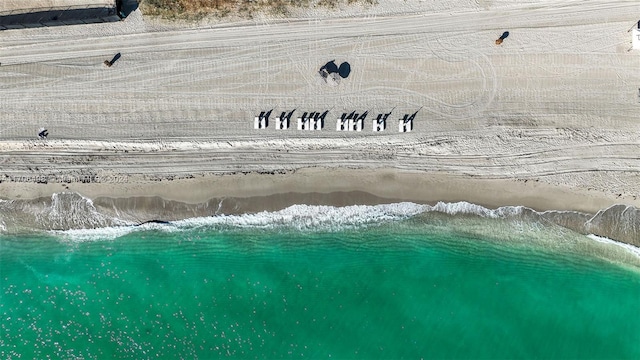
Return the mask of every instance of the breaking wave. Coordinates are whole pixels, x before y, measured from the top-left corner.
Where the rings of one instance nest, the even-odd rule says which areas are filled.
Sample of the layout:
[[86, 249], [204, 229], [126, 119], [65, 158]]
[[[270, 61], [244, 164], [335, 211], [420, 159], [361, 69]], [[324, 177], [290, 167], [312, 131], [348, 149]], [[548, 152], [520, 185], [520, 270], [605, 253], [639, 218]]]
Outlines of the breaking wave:
[[357, 205], [341, 207], [326, 206], [296, 205], [274, 212], [261, 212], [253, 214], [231, 215], [221, 215], [205, 218], [195, 218], [174, 222], [177, 226], [213, 226], [220, 225], [236, 227], [266, 228], [281, 227], [292, 227], [298, 230], [339, 230], [388, 221], [399, 220], [414, 216], [429, 210], [429, 206], [406, 202], [400, 203], [377, 205]]
[[[269, 211], [254, 211], [246, 205], [252, 203], [245, 199], [214, 199], [198, 204], [188, 204], [156, 198], [131, 198], [118, 202], [111, 200], [93, 201], [76, 193], [66, 192], [54, 194], [50, 197], [31, 200], [0, 200], [0, 232], [11, 233], [46, 230], [79, 240], [88, 240], [94, 238], [113, 239], [138, 230], [176, 231], [201, 227], [232, 228], [265, 228], [284, 227], [300, 230], [340, 231], [344, 229], [375, 225], [384, 222], [397, 221], [425, 214], [438, 214], [455, 217], [476, 217], [490, 219], [502, 219], [547, 225], [557, 225], [585, 235], [590, 234], [623, 242], [640, 247], [640, 210], [631, 206], [615, 205], [594, 214], [566, 211], [552, 211], [538, 212], [522, 206], [509, 206], [492, 209], [466, 202], [446, 203], [440, 202], [432, 206], [407, 202], [372, 205], [327, 206], [323, 205], [284, 205], [281, 210]], [[150, 220], [159, 220], [156, 222], [146, 223]]]
[[586, 236], [598, 242], [618, 246], [633, 254], [638, 257], [640, 257], [640, 248], [629, 244], [623, 243], [618, 242], [608, 238], [599, 236], [592, 234], [590, 234]]

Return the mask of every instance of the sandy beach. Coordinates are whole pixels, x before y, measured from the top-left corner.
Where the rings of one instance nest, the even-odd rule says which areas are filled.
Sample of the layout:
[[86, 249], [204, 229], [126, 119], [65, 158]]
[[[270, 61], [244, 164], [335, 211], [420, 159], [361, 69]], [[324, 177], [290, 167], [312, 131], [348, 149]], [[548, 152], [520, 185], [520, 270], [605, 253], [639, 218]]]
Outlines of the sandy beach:
[[[615, 204], [640, 208], [640, 51], [631, 49], [630, 29], [640, 18], [638, 1], [585, 1], [463, 2], [454, 6], [445, 2], [381, 2], [376, 6], [353, 5], [333, 10], [300, 9], [287, 19], [264, 15], [234, 23], [162, 24], [145, 18], [137, 11], [120, 23], [0, 31], [0, 199], [34, 200], [62, 192], [77, 192], [99, 204], [109, 204], [109, 199], [156, 198], [188, 204], [200, 204], [220, 198], [253, 199], [239, 208], [246, 212], [273, 209], [300, 201], [340, 205], [394, 201], [429, 203], [466, 201], [491, 208], [522, 205], [538, 211], [555, 210], [575, 211], [592, 215]], [[296, 109], [293, 119], [305, 112], [330, 110], [323, 130], [297, 131], [294, 121], [288, 130], [275, 129], [275, 114]], [[336, 118], [351, 111], [370, 111], [362, 132], [336, 131]], [[323, 64], [349, 62], [352, 72], [338, 83], [326, 83], [317, 72]], [[399, 133], [397, 124], [402, 115], [417, 112], [413, 132]], [[273, 108], [272, 122], [266, 129], [254, 129], [254, 117]], [[391, 112], [386, 131], [371, 131], [375, 115]], [[640, 233], [629, 233], [622, 240], [640, 245]], [[102, 64], [117, 53], [122, 55], [110, 68]], [[46, 140], [36, 138], [42, 126], [50, 132]], [[500, 46], [494, 42], [505, 30], [510, 34]]]

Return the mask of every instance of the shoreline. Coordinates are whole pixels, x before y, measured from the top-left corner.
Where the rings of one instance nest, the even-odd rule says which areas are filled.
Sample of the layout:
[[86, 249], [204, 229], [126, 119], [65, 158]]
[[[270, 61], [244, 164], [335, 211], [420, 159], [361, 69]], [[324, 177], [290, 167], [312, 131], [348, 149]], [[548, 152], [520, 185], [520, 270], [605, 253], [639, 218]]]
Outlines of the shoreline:
[[[530, 180], [526, 181], [486, 179], [441, 173], [432, 173], [386, 169], [306, 168], [280, 174], [267, 174], [251, 173], [200, 176], [188, 179], [164, 180], [152, 181], [133, 178], [127, 183], [50, 183], [46, 184], [5, 182], [0, 183], [0, 199], [7, 199], [23, 212], [27, 209], [46, 214], [31, 218], [22, 214], [13, 217], [24, 218], [23, 227], [27, 227], [36, 219], [45, 219], [39, 226], [52, 229], [111, 226], [114, 219], [136, 223], [152, 220], [170, 221], [223, 214], [234, 215], [280, 210], [293, 205], [323, 205], [340, 207], [354, 205], [370, 205], [409, 202], [434, 206], [438, 203], [454, 207], [467, 202], [472, 209], [475, 204], [490, 210], [505, 207], [519, 208], [515, 215], [505, 217], [552, 223], [586, 235], [593, 234], [640, 247], [640, 230], [637, 225], [640, 214], [638, 201], [621, 201], [610, 195], [595, 191], [580, 191]], [[454, 209], [452, 214], [482, 215], [472, 211]], [[69, 219], [56, 215], [65, 212], [72, 214]]]

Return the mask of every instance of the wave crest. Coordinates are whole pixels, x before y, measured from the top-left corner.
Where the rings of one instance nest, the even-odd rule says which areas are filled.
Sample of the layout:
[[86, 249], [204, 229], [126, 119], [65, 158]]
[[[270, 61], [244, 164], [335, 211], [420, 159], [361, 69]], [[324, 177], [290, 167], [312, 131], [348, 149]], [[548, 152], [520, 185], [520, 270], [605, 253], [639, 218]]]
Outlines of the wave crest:
[[[77, 193], [64, 192], [55, 194], [50, 197], [33, 200], [22, 200], [0, 201], [0, 232], [19, 232], [27, 230], [59, 230], [78, 236], [81, 229], [103, 229], [94, 231], [108, 238], [121, 236], [132, 230], [122, 230], [122, 226], [133, 227], [149, 220], [170, 220], [172, 224], [144, 224], [143, 229], [156, 228], [165, 231], [202, 226], [220, 226], [261, 228], [284, 226], [297, 229], [318, 230], [341, 229], [404, 219], [424, 213], [439, 213], [451, 216], [476, 216], [492, 219], [508, 219], [558, 225], [582, 234], [593, 234], [640, 246], [640, 210], [631, 206], [615, 205], [601, 211], [594, 215], [569, 211], [550, 211], [540, 212], [521, 206], [508, 206], [492, 209], [466, 202], [447, 203], [439, 202], [433, 206], [404, 202], [376, 205], [352, 205], [339, 207], [322, 205], [293, 205], [280, 202], [281, 210], [252, 212], [250, 199], [232, 198], [214, 199], [198, 204], [188, 204], [156, 198], [130, 198], [119, 201], [111, 199], [101, 201], [97, 204]], [[273, 203], [274, 198], [266, 198], [255, 203]], [[120, 229], [115, 232], [106, 228]]]
[[434, 211], [452, 215], [461, 215], [459, 214], [474, 215], [489, 218], [502, 218], [521, 215], [524, 207], [520, 206], [510, 206], [500, 207], [496, 209], [489, 209], [480, 205], [470, 203], [462, 201], [460, 202], [452, 203], [438, 202], [434, 207], [429, 207], [428, 211]]
[[195, 218], [174, 222], [178, 226], [224, 225], [238, 227], [263, 227], [286, 226], [293, 227], [301, 230], [330, 229], [341, 229], [369, 224], [374, 224], [385, 221], [392, 221], [414, 216], [428, 210], [429, 206], [405, 202], [392, 204], [376, 205], [357, 205], [341, 207], [302, 205], [294, 205], [278, 211], [272, 212], [265, 211], [253, 214], [231, 215], [221, 215], [205, 218]]

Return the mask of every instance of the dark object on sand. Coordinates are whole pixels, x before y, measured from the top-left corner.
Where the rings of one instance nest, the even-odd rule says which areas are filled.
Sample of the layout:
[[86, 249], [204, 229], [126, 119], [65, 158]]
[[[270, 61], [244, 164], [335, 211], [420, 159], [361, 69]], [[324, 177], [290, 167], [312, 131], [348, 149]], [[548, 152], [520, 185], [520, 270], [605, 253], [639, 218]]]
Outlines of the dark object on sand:
[[116, 22], [121, 20], [117, 13], [120, 2], [141, 2], [137, 0], [49, 0], [45, 1], [41, 0], [29, 0], [11, 1], [1, 0], [0, 5], [0, 31], [10, 28], [14, 29], [19, 28], [29, 28], [47, 26], [66, 26], [74, 24], [89, 24], [107, 22]]
[[500, 45], [503, 41], [505, 39], [509, 36], [509, 32], [507, 31], [506, 31], [495, 41], [496, 45]]
[[135, 225], [136, 226], [140, 226], [146, 224], [162, 224], [171, 225], [171, 222], [169, 221], [159, 220], [153, 219], [155, 220], [149, 220], [141, 222]]
[[339, 72], [338, 71], [338, 66], [335, 64], [335, 60], [331, 60], [324, 65], [320, 68], [319, 73], [325, 80], [327, 79], [328, 75]]
[[104, 63], [107, 67], [111, 67], [121, 56], [121, 53], [117, 53], [111, 60], [105, 60]]
[[328, 62], [320, 69], [323, 70], [323, 69], [329, 74], [338, 72], [338, 67], [335, 63], [335, 60], [333, 60]]
[[41, 139], [46, 139], [48, 135], [48, 131], [44, 128], [42, 128], [39, 130], [38, 137]]
[[339, 75], [343, 78], [347, 78], [349, 75], [351, 70], [350, 65], [348, 62], [343, 62], [340, 66], [338, 70]]

